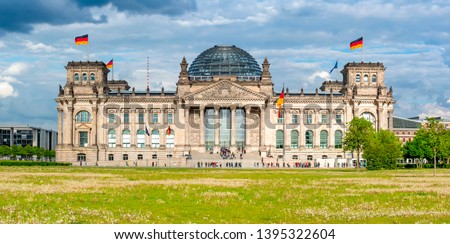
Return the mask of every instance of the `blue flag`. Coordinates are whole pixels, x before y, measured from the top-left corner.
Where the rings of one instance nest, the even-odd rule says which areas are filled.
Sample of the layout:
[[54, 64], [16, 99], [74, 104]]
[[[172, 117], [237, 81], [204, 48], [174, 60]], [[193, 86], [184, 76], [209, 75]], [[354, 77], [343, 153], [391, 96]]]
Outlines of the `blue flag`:
[[150, 134], [146, 126], [145, 127], [145, 132], [149, 137], [150, 135]]
[[337, 60], [334, 66], [330, 71], [329, 73], [331, 74], [333, 70], [338, 68], [338, 62]]

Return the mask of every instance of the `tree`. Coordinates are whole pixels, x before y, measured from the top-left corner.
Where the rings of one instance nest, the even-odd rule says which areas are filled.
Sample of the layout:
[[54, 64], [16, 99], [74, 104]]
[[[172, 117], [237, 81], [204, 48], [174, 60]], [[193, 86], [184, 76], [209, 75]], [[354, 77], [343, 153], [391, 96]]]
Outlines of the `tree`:
[[2, 145], [0, 148], [0, 156], [10, 156], [11, 154], [11, 149], [10, 147], [6, 145]]
[[428, 141], [427, 142], [432, 153], [434, 164], [434, 175], [436, 175], [437, 159], [438, 155], [444, 158], [449, 156], [448, 153], [449, 151], [448, 146], [449, 144], [447, 138], [449, 136], [445, 135], [449, 132], [445, 128], [443, 124], [439, 123], [439, 121], [434, 118], [427, 118], [427, 122], [418, 132], [422, 131]]
[[371, 122], [363, 118], [354, 117], [349, 124], [348, 129], [344, 138], [343, 143], [343, 147], [344, 151], [352, 151], [352, 154], [355, 150], [357, 154], [357, 168], [359, 171], [360, 165], [360, 157], [365, 145], [367, 145], [370, 141], [374, 139], [375, 133], [373, 126]]
[[371, 139], [364, 148], [363, 156], [367, 161], [367, 169], [393, 169], [397, 168], [397, 159], [402, 157], [402, 145], [401, 143], [392, 131], [386, 130], [380, 130], [379, 132], [375, 133], [375, 137], [372, 141]]

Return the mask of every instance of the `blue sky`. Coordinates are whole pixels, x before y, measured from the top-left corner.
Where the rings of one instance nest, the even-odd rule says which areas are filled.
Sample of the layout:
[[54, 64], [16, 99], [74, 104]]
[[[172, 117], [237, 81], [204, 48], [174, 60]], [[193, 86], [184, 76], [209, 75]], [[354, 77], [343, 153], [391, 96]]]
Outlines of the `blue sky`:
[[87, 46], [74, 46], [74, 36], [89, 34], [89, 59], [107, 62], [114, 58], [114, 78], [126, 80], [137, 89], [145, 89], [147, 55], [150, 59], [150, 85], [152, 90], [174, 90], [183, 56], [191, 63], [199, 53], [217, 44], [233, 44], [249, 52], [260, 65], [266, 56], [271, 64], [270, 69], [276, 89], [280, 90], [283, 83], [292, 91], [313, 91], [326, 79], [343, 79], [339, 72], [328, 73], [338, 59], [340, 71], [346, 62], [361, 61], [361, 50], [349, 51], [349, 42], [364, 36], [364, 62], [382, 62], [386, 66], [385, 83], [393, 88], [396, 101], [395, 115], [404, 117], [421, 116], [439, 116], [450, 118], [450, 4], [446, 1], [417, 1], [411, 0], [389, 1], [303, 1], [251, 1], [224, 1], [158, 0], [148, 1], [130, 0], [126, 1], [114, 0], [20, 0], [10, 1], [0, 0], [0, 102], [0, 124], [20, 123], [56, 129], [57, 117], [55, 98], [58, 93], [58, 86], [65, 83], [66, 75], [64, 66], [70, 61], [87, 60]]

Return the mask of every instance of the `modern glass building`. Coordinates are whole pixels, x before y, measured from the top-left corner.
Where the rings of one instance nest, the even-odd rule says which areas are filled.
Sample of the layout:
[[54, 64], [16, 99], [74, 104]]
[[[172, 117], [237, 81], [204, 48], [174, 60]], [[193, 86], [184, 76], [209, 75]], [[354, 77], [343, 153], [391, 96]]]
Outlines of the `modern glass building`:
[[24, 147], [28, 145], [38, 147], [42, 147], [48, 150], [55, 150], [57, 144], [58, 132], [37, 127], [34, 127], [26, 125], [0, 125], [0, 146], [3, 145], [11, 146], [14, 145], [20, 145]]

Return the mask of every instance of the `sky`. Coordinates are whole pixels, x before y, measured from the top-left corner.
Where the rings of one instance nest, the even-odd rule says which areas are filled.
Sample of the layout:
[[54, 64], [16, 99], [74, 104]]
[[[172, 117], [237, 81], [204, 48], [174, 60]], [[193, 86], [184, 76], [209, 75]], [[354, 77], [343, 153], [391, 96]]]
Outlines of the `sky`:
[[[70, 61], [90, 60], [107, 62], [114, 58], [114, 79], [123, 79], [138, 90], [146, 89], [147, 57], [149, 57], [150, 84], [151, 90], [174, 91], [180, 70], [180, 62], [184, 56], [189, 64], [203, 51], [218, 44], [235, 45], [249, 52], [261, 66], [265, 56], [269, 61], [275, 91], [280, 90], [284, 84], [292, 92], [299, 92], [301, 88], [312, 93], [325, 80], [342, 80], [342, 75], [338, 72], [329, 73], [338, 59], [338, 71], [348, 62], [382, 62], [386, 66], [385, 83], [388, 88], [392, 85], [396, 101], [394, 115], [402, 117], [426, 116], [440, 116], [450, 120], [450, 2], [446, 0], [390, 0], [346, 1], [304, 0], [282, 1], [249, 0], [243, 1], [189, 0], [21, 0], [10, 1], [0, 0], [0, 124], [24, 124], [57, 130], [56, 98], [58, 94], [58, 87], [66, 83], [66, 71], [64, 67]], [[74, 37], [89, 34], [89, 46], [75, 46]], [[360, 37], [364, 37], [364, 48], [351, 51], [348, 44]]]

